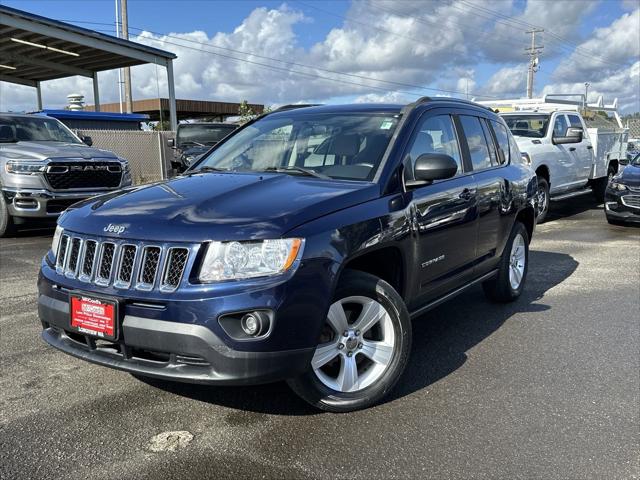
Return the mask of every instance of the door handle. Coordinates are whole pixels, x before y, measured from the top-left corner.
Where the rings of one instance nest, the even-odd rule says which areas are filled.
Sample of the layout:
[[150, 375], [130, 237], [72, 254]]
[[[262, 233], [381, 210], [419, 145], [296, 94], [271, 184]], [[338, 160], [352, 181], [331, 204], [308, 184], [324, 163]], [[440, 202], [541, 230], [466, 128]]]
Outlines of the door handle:
[[593, 147], [592, 145], [588, 145], [586, 148], [590, 150], [594, 148]]
[[571, 147], [570, 146], [569, 151], [574, 151], [577, 149], [575, 147]]
[[470, 189], [466, 188], [459, 194], [459, 198], [464, 200], [468, 200], [472, 198], [473, 194], [473, 193]]

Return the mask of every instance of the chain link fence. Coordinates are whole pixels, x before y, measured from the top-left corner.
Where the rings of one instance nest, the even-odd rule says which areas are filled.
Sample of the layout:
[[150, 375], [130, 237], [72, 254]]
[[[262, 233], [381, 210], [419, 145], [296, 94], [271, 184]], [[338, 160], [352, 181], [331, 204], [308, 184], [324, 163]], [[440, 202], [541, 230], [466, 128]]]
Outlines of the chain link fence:
[[76, 130], [77, 135], [91, 136], [94, 147], [110, 151], [129, 161], [133, 183], [137, 185], [166, 179], [171, 173], [171, 161], [173, 157], [173, 150], [167, 145], [169, 138], [175, 138], [175, 132], [169, 131], [157, 132], [151, 131], [101, 130]]

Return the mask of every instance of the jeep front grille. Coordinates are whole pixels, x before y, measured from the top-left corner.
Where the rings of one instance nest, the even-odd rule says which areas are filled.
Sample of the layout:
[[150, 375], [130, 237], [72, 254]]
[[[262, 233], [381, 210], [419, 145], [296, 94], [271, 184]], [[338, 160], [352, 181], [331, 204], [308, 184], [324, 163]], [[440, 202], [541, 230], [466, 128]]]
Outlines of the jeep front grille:
[[131, 288], [148, 291], [158, 289], [163, 292], [175, 291], [181, 284], [190, 256], [190, 248], [172, 245], [165, 246], [149, 245], [140, 242], [116, 241], [95, 239], [69, 233], [64, 233], [61, 238], [56, 260], [56, 271], [70, 278], [76, 278], [83, 282], [91, 282], [101, 286], [112, 286], [118, 289], [126, 289]]

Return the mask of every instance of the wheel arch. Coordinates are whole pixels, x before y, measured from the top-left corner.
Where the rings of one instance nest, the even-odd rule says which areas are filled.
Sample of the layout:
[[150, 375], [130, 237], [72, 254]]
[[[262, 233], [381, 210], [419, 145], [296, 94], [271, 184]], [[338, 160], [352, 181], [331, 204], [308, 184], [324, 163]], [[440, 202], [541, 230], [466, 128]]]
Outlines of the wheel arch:
[[535, 226], [536, 221], [536, 217], [535, 212], [532, 206], [528, 206], [520, 210], [516, 216], [515, 221], [523, 223], [528, 233], [529, 241], [531, 241]]
[[360, 271], [374, 275], [389, 283], [404, 300], [406, 293], [406, 284], [405, 277], [406, 271], [405, 260], [401, 250], [398, 246], [390, 245], [383, 245], [376, 248], [367, 250], [345, 260], [342, 265], [337, 277], [338, 283], [344, 271], [351, 270]]
[[550, 171], [549, 169], [545, 164], [538, 166], [536, 170], [535, 171], [536, 175], [541, 177], [545, 179], [549, 185], [551, 185], [550, 176]]

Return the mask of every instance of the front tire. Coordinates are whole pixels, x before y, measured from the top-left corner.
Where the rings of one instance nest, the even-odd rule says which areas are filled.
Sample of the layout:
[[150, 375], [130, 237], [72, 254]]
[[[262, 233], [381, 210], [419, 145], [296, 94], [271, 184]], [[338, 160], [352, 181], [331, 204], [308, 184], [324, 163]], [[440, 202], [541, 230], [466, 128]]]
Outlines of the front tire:
[[389, 393], [405, 369], [411, 348], [411, 325], [408, 311], [402, 299], [392, 286], [379, 278], [364, 272], [347, 270], [343, 273], [338, 286], [309, 369], [302, 375], [287, 382], [293, 391], [310, 404], [322, 410], [338, 413], [347, 412], [366, 408], [378, 402]]
[[550, 189], [548, 181], [545, 178], [538, 176], [537, 181], [538, 181], [537, 204], [537, 223], [539, 224], [543, 223], [546, 219], [550, 206]]
[[529, 248], [529, 238], [527, 230], [522, 223], [516, 222], [513, 228], [502, 255], [497, 275], [493, 278], [483, 283], [483, 287], [486, 297], [492, 301], [500, 303], [506, 303], [514, 301], [520, 296], [524, 288], [525, 283], [528, 270]]

